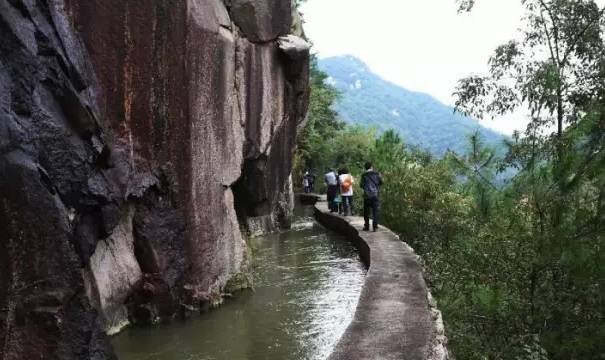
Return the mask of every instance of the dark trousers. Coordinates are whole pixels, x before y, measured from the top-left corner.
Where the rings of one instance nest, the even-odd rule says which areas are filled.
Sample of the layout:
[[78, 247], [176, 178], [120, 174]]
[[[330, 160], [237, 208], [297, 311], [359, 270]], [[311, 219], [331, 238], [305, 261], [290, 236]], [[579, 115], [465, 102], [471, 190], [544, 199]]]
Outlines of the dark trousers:
[[333, 212], [338, 211], [338, 206], [334, 201], [336, 197], [337, 193], [338, 187], [337, 185], [328, 185], [327, 190], [327, 198], [329, 209]]
[[376, 229], [379, 223], [379, 198], [368, 198], [364, 197], [364, 214], [365, 228], [369, 228], [370, 211], [372, 212], [373, 224], [373, 228]]
[[353, 211], [353, 196], [341, 196], [342, 198], [342, 211], [344, 216], [352, 215]]

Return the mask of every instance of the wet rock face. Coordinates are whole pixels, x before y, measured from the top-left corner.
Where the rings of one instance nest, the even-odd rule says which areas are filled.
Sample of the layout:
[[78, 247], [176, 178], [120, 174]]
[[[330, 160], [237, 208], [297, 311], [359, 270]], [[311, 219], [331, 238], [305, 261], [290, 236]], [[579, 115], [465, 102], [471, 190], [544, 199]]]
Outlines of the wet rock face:
[[256, 233], [287, 225], [291, 204], [289, 176], [297, 132], [304, 120], [308, 102], [308, 49], [294, 37], [280, 47], [278, 38], [289, 33], [293, 9], [288, 1], [163, 0], [142, 2], [131, 0], [0, 0], [0, 259], [0, 359], [34, 358], [42, 352], [50, 359], [106, 359], [112, 356], [104, 332], [116, 329], [128, 320], [146, 323], [170, 319], [182, 305], [188, 308], [216, 297], [231, 278], [241, 276], [247, 267], [245, 231], [252, 224], [264, 224], [251, 230]]

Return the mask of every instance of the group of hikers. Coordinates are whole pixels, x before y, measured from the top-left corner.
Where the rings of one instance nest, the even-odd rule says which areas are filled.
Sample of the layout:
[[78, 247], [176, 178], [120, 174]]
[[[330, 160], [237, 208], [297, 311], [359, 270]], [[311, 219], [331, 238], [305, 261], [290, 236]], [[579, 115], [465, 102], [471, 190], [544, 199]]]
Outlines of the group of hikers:
[[305, 193], [310, 193], [315, 191], [315, 180], [316, 176], [308, 170], [304, 172], [303, 179], [303, 188]]
[[[353, 212], [354, 179], [347, 168], [343, 167], [336, 173], [332, 168], [325, 174], [324, 178], [327, 188], [327, 200], [330, 212], [338, 213], [344, 216], [350, 216]], [[374, 170], [371, 162], [365, 163], [365, 171], [362, 176], [360, 186], [364, 192], [363, 202], [364, 226], [364, 231], [370, 231], [369, 225], [370, 213], [372, 214], [373, 226], [374, 231], [378, 231], [379, 219], [379, 191], [383, 182], [379, 173]]]

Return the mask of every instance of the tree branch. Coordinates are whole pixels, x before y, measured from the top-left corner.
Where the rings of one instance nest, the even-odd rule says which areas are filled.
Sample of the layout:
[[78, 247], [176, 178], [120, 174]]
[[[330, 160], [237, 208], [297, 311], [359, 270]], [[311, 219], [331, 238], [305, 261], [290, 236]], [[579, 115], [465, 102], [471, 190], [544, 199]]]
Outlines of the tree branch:
[[551, 54], [551, 60], [553, 64], [553, 65], [558, 66], [556, 58], [553, 47], [551, 36], [546, 23], [546, 19], [544, 17], [543, 10], [542, 12], [541, 10], [540, 15], [544, 29], [547, 40], [548, 45], [550, 54]]
[[571, 43], [567, 50], [566, 51], [563, 57], [562, 63], [564, 64], [566, 63], [569, 56], [573, 50], [580, 40], [588, 30], [592, 26], [596, 24], [601, 18], [605, 13], [605, 5], [599, 12], [598, 16], [594, 19], [593, 19], [582, 29]]
[[[554, 51], [553, 58], [556, 60], [558, 68], [560, 65], [560, 61], [559, 38], [558, 34], [559, 30], [558, 22], [558, 18], [554, 16], [551, 8], [547, 6], [544, 0], [540, 0], [541, 7], [547, 12], [551, 20], [553, 26], [554, 32], [553, 36], [554, 42]], [[551, 40], [549, 38], [549, 46], [551, 46], [551, 54], [553, 53], [552, 48]], [[548, 35], [548, 33], [545, 20], [544, 22], [545, 29]], [[543, 14], [541, 10], [541, 16], [544, 21]]]

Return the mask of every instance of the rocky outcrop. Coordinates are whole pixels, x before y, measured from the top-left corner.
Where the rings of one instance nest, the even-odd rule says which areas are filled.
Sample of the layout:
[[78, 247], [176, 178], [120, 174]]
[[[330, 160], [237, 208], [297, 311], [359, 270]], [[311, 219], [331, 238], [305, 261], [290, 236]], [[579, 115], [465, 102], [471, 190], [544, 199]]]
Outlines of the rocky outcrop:
[[230, 290], [246, 285], [247, 258], [246, 234], [268, 231], [287, 224], [292, 205], [290, 174], [297, 130], [304, 121], [308, 102], [308, 44], [291, 34], [293, 9], [289, 1], [265, 0], [162, 0], [142, 2], [131, 0], [0, 0], [0, 267], [0, 359], [38, 358], [41, 353], [47, 359], [106, 359], [112, 357], [105, 335], [131, 321], [153, 323], [219, 301], [226, 285]]
[[293, 20], [292, 6], [290, 2], [286, 1], [270, 0], [227, 0], [227, 4], [234, 20], [249, 40], [255, 42], [265, 42], [272, 41], [279, 36], [289, 33]]

